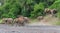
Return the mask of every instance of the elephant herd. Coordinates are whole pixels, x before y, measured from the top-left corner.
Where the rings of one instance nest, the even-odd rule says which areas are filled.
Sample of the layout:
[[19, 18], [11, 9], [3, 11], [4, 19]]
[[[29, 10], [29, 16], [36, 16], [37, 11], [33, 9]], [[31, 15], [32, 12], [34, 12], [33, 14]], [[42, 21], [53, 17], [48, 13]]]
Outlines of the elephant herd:
[[[24, 26], [26, 24], [30, 22], [30, 18], [22, 16], [18, 16], [18, 17], [14, 19], [12, 18], [3, 18], [2, 21], [4, 24], [12, 24], [12, 25], [16, 24]], [[46, 8], [44, 11], [45, 14], [47, 15], [51, 14], [53, 17], [57, 12], [57, 10], [55, 9], [50, 9]], [[39, 20], [41, 20], [45, 17], [43, 16], [38, 16], [37, 19]]]
[[[51, 15], [53, 18], [53, 16], [56, 17], [57, 10], [56, 9], [52, 9], [46, 8], [45, 9], [43, 13], [46, 15]], [[43, 19], [45, 17], [43, 16], [38, 16], [37, 18], [39, 21]]]
[[56, 14], [58, 12], [56, 11], [58, 10], [54, 9], [45, 8], [44, 13], [48, 15], [51, 14], [52, 16]]
[[13, 24], [11, 25], [18, 24], [20, 27], [20, 25], [23, 26], [27, 23], [29, 23], [29, 18], [27, 17], [20, 16], [14, 19], [12, 18], [3, 18], [2, 20], [3, 24]]

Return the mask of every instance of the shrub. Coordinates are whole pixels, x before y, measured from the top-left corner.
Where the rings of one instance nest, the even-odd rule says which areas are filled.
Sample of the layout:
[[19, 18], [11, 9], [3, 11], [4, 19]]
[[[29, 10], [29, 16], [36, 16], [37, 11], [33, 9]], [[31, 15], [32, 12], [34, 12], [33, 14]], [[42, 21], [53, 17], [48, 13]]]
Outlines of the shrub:
[[35, 5], [34, 6], [34, 11], [31, 12], [31, 17], [36, 17], [42, 15], [44, 10], [44, 3], [40, 3]]
[[56, 0], [52, 5], [53, 6], [48, 7], [52, 9], [57, 9], [57, 12], [59, 12], [55, 15], [58, 15], [56, 16], [60, 18], [60, 0]]

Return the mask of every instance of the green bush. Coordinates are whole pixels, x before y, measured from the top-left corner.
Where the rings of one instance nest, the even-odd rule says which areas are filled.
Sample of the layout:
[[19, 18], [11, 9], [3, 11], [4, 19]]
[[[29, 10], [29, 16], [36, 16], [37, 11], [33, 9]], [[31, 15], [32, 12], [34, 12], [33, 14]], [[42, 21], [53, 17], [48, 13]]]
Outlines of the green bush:
[[58, 17], [60, 18], [60, 0], [56, 0], [52, 5], [53, 6], [48, 7], [52, 9], [57, 9], [57, 13], [58, 11], [57, 16]]
[[[50, 5], [54, 4], [54, 2], [55, 0], [3, 0], [5, 1], [2, 0], [0, 1], [4, 4], [1, 6], [0, 7], [0, 17], [2, 18], [3, 17], [7, 17], [16, 18], [17, 15], [21, 15], [29, 17], [36, 17], [44, 14], [43, 13], [45, 7], [49, 7]], [[56, 7], [54, 6], [56, 5], [52, 6], [52, 7]], [[59, 0], [56, 0], [57, 1]]]
[[11, 1], [13, 0], [8, 1], [10, 0], [6, 1], [4, 5], [0, 8], [3, 8], [1, 9], [2, 13], [1, 17], [5, 17], [9, 18], [7, 17], [11, 18], [15, 18], [20, 10], [19, 8], [21, 8], [17, 2], [16, 4], [16, 0]]
[[31, 12], [31, 17], [35, 17], [40, 16], [43, 14], [44, 8], [44, 3], [38, 3], [40, 4], [35, 4], [34, 7], [34, 11]]

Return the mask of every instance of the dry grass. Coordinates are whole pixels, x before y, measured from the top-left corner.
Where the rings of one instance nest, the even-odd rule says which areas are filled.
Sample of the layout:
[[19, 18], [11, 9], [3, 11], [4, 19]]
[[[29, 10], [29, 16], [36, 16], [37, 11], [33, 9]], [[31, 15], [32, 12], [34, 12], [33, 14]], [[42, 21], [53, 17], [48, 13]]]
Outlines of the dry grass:
[[[35, 24], [33, 23], [37, 24], [41, 24], [51, 25], [60, 25], [59, 19], [57, 17], [53, 17], [50, 15], [46, 15], [48, 16], [45, 16], [43, 20], [39, 21], [37, 19], [33, 19], [31, 20], [31, 24]], [[41, 22], [42, 22], [43, 23], [41, 23]]]

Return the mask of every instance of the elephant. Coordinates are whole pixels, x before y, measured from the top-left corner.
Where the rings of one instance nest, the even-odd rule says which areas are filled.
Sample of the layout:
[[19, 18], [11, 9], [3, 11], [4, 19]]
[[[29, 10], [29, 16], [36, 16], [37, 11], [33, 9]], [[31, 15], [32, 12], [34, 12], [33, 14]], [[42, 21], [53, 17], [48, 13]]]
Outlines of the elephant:
[[57, 10], [56, 9], [52, 9], [46, 8], [44, 11], [45, 14], [47, 15], [51, 14], [50, 15], [54, 16], [57, 12]]
[[51, 14], [51, 10], [47, 8], [44, 10], [44, 13], [48, 15], [49, 14]]
[[57, 10], [55, 9], [51, 9], [51, 14], [52, 16], [56, 16]]
[[24, 17], [22, 16], [19, 17], [14, 19], [14, 23], [15, 23], [20, 26], [22, 26], [20, 25], [24, 26]]
[[3, 18], [2, 21], [3, 22], [6, 24], [12, 24], [13, 23], [13, 19], [11, 18]]
[[39, 21], [43, 19], [45, 17], [41, 16], [38, 16], [37, 18]]
[[26, 17], [21, 16], [19, 17], [14, 19], [14, 23], [18, 24], [19, 26], [23, 26], [27, 23], [29, 23], [29, 19]]

